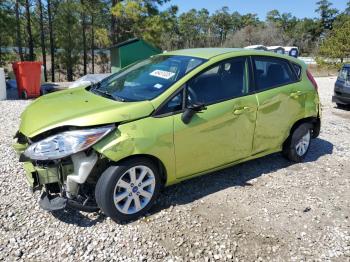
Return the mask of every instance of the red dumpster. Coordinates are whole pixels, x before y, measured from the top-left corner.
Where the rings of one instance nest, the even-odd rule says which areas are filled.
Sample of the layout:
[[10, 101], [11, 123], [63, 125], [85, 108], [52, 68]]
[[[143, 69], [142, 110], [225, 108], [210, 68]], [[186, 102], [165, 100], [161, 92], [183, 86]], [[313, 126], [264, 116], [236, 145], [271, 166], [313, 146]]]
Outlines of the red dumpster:
[[16, 78], [18, 93], [19, 98], [25, 98], [23, 99], [31, 98], [35, 98], [40, 96], [41, 76], [41, 68], [42, 62], [30, 62], [24, 61], [26, 62], [16, 62], [12, 64], [12, 65]]

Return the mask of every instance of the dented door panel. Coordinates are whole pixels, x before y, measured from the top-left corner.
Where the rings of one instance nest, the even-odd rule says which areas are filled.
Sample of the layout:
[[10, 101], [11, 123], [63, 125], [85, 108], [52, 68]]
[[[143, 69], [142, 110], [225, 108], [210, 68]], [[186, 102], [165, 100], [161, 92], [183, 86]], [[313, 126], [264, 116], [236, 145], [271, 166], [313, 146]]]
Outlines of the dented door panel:
[[283, 142], [288, 138], [291, 129], [295, 123], [299, 120], [310, 117], [317, 117], [319, 109], [319, 99], [317, 94], [310, 83], [307, 81], [302, 81], [268, 90], [261, 92], [257, 94], [258, 103], [259, 103], [257, 115], [256, 131], [254, 136], [253, 155], [275, 147], [282, 149]]
[[204, 111], [195, 115], [189, 124], [184, 124], [181, 119], [181, 115], [174, 116], [174, 138], [176, 158], [176, 174], [179, 179], [223, 165], [251, 156], [252, 144], [256, 118], [257, 102], [255, 94], [211, 105]]
[[291, 127], [296, 121], [304, 116], [304, 106], [305, 100], [304, 98], [298, 99], [292, 97], [297, 88], [298, 84], [292, 84], [264, 91], [257, 94], [258, 103], [259, 103], [257, 115], [256, 128], [254, 139], [253, 154], [256, 154], [272, 148], [281, 147], [284, 141], [288, 136]]

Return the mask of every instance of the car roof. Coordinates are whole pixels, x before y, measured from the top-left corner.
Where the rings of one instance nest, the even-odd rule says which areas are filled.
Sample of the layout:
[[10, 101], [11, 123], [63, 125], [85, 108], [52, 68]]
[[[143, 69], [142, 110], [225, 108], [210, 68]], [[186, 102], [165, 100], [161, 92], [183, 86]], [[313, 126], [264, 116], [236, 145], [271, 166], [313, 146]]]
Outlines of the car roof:
[[234, 53], [242, 51], [246, 51], [245, 49], [241, 48], [194, 48], [192, 49], [185, 49], [168, 52], [163, 53], [166, 55], [175, 55], [188, 56], [200, 58], [205, 59], [210, 59], [217, 56], [229, 53]]
[[296, 60], [291, 57], [283, 54], [278, 54], [273, 52], [261, 50], [257, 50], [240, 48], [194, 48], [192, 49], [185, 49], [167, 52], [165, 52], [160, 55], [172, 55], [187, 56], [200, 58], [204, 59], [208, 59], [208, 60], [217, 56], [228, 54], [232, 53], [231, 54], [239, 56], [240, 55], [263, 55], [268, 56], [286, 58], [284, 59]]

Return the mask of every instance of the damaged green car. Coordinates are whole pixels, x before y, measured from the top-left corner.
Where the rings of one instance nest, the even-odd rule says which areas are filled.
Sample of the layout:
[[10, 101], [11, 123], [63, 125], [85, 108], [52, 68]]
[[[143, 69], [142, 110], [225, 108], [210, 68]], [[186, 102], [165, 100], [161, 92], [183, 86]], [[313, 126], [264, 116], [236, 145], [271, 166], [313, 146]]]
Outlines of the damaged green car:
[[289, 160], [301, 162], [307, 153], [312, 139], [320, 133], [320, 108], [316, 82], [301, 61], [293, 58], [268, 52], [239, 49], [190, 49], [164, 53], [134, 64], [92, 86], [56, 92], [37, 99], [23, 112], [14, 147], [20, 153], [20, 161], [24, 163], [28, 184], [32, 190], [41, 190], [42, 194], [39, 203], [42, 208], [50, 211], [63, 209], [69, 206], [85, 211], [101, 211], [117, 222], [132, 220], [146, 213], [157, 198], [162, 187], [272, 153], [281, 151]]

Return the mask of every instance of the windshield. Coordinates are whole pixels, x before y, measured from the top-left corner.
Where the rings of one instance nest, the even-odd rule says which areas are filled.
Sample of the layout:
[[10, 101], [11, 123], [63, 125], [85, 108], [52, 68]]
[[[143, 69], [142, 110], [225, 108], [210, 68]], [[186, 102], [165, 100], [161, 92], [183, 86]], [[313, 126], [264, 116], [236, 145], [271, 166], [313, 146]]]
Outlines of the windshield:
[[103, 80], [94, 86], [89, 90], [95, 93], [119, 101], [139, 101], [150, 100], [158, 96], [180, 79], [186, 74], [206, 61], [203, 59], [185, 56], [169, 56], [163, 55], [149, 58], [124, 69]]

